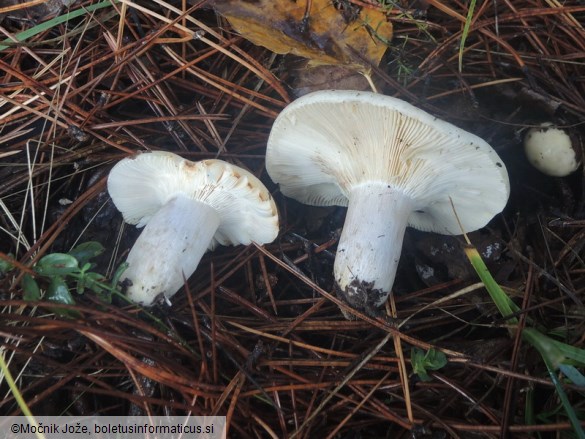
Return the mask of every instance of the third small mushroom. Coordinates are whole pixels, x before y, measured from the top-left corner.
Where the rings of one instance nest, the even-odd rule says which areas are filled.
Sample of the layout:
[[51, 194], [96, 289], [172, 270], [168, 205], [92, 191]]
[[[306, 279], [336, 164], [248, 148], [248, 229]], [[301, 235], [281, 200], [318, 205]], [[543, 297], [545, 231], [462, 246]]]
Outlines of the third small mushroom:
[[569, 133], [555, 126], [548, 121], [528, 130], [524, 139], [524, 148], [526, 156], [531, 164], [538, 170], [547, 175], [555, 177], [564, 177], [576, 171], [580, 165], [579, 159], [575, 148], [580, 142], [574, 142]]
[[327, 90], [308, 94], [288, 105], [275, 120], [267, 144], [266, 167], [271, 179], [279, 184], [282, 194], [304, 203], [317, 206], [348, 206], [345, 222], [339, 241], [334, 266], [336, 293], [353, 308], [371, 314], [386, 302], [392, 288], [401, 252], [403, 237], [407, 226], [444, 234], [459, 234], [481, 228], [506, 206], [509, 195], [509, 183], [507, 171], [501, 159], [488, 143], [477, 136], [439, 119], [399, 99], [370, 92]]

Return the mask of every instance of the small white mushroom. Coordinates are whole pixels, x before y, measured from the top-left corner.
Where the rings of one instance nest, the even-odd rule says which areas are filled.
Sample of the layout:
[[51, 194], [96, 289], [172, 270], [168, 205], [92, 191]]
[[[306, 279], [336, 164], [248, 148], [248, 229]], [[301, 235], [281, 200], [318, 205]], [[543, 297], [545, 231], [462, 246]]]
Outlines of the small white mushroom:
[[214, 248], [216, 244], [229, 245], [272, 242], [278, 234], [278, 219], [276, 207], [270, 193], [254, 175], [243, 169], [220, 160], [210, 160], [192, 162], [172, 153], [159, 151], [139, 154], [122, 160], [113, 167], [108, 178], [108, 192], [127, 223], [141, 227], [146, 226], [129, 253], [127, 260], [129, 266], [122, 277], [129, 280], [128, 297], [136, 303], [148, 306], [161, 294], [169, 298], [175, 294], [195, 270], [205, 252]]
[[529, 129], [524, 139], [524, 148], [526, 156], [531, 164], [538, 170], [543, 173], [550, 176], [561, 177], [567, 176], [577, 170], [580, 164], [575, 151], [572, 140], [568, 133], [563, 130], [556, 127], [551, 122], [546, 122], [537, 127]]
[[270, 177], [279, 184], [283, 194], [306, 204], [326, 206], [333, 205], [349, 206], [338, 246], [334, 269], [337, 293], [356, 309], [370, 311], [382, 305], [387, 299], [393, 284], [400, 255], [405, 228], [409, 225], [418, 229], [446, 234], [458, 234], [462, 232], [453, 211], [452, 201], [465, 233], [485, 226], [506, 204], [509, 194], [508, 176], [504, 165], [494, 150], [482, 139], [437, 118], [399, 99], [367, 92], [329, 90], [311, 93], [295, 101], [283, 110], [274, 123], [268, 142], [266, 164]]

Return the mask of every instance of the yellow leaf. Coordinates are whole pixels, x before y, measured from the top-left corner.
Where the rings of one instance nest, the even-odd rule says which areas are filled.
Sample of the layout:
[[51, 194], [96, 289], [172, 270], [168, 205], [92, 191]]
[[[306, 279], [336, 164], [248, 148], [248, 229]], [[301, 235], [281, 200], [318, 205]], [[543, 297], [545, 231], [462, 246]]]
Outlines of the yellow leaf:
[[[254, 0], [218, 0], [213, 4], [217, 11], [228, 19], [233, 28], [245, 38], [278, 54], [292, 54], [308, 58], [313, 65], [328, 64], [343, 64], [364, 72], [369, 70], [369, 63], [378, 65], [392, 37], [392, 27], [382, 12], [369, 9], [362, 9], [354, 20], [347, 22], [342, 12], [334, 7], [332, 0]], [[309, 2], [311, 11], [306, 11]], [[363, 61], [358, 54], [367, 61]]]

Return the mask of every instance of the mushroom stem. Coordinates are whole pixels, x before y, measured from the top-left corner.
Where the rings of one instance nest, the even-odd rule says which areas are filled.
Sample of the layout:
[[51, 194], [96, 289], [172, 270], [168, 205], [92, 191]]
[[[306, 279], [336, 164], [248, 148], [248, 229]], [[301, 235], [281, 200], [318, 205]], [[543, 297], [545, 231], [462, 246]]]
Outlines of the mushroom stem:
[[393, 284], [400, 256], [404, 234], [414, 203], [412, 199], [383, 182], [375, 182], [356, 186], [350, 190], [347, 214], [338, 246], [334, 267], [334, 273], [338, 295], [345, 299], [347, 303], [359, 310], [373, 310], [380, 306], [387, 300]]
[[129, 253], [127, 260], [129, 266], [123, 275], [131, 283], [127, 290], [128, 297], [133, 301], [147, 306], [152, 304], [157, 295], [163, 293], [168, 297], [172, 296], [194, 272], [220, 224], [220, 218], [215, 209], [204, 203], [179, 195], [169, 201], [151, 218]]

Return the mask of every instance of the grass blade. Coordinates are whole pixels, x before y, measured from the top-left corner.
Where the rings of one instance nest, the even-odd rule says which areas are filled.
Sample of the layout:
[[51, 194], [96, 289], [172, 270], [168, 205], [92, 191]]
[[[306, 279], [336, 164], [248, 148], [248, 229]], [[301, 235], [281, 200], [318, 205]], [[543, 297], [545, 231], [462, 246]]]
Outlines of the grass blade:
[[70, 20], [106, 7], [112, 6], [113, 2], [108, 0], [99, 3], [78, 9], [56, 17], [17, 34], [13, 37], [17, 40], [16, 42], [10, 38], [3, 40], [4, 45], [0, 45], [0, 52], [16, 44], [20, 43], [38, 34]]
[[[569, 379], [575, 378], [574, 383], [578, 385], [584, 377], [578, 370], [566, 365], [574, 361], [583, 365], [585, 357], [585, 351], [555, 340], [533, 328], [524, 328], [522, 332], [522, 338], [539, 352], [546, 366], [555, 387], [558, 396], [573, 427], [579, 439], [585, 439], [585, 433], [573, 408], [556, 374], [556, 369], [561, 369]], [[469, 245], [465, 248], [466, 255], [480, 278], [483, 282], [490, 296], [501, 314], [511, 325], [515, 325], [519, 322], [516, 317], [510, 317], [520, 310], [502, 289], [492, 276], [479, 253], [473, 246]]]
[[476, 2], [476, 0], [471, 0], [462, 33], [459, 50], [458, 63], [458, 67], [460, 74], [462, 71], [462, 61], [465, 44], [470, 28], [472, 20]]
[[[505, 319], [518, 312], [519, 308], [512, 301], [495, 280], [494, 280], [476, 248], [471, 246], [466, 246], [464, 250], [466, 255], [471, 263], [476, 272], [484, 284], [487, 290], [499, 311]], [[517, 324], [517, 319], [514, 317], [509, 318], [510, 323]]]
[[[38, 424], [22, 395], [19, 390], [17, 385], [13, 378], [11, 373], [5, 360], [5, 351], [0, 350], [0, 371], [4, 378], [19, 407], [24, 415], [32, 426], [38, 427]], [[35, 434], [38, 439], [45, 439], [44, 434], [37, 431], [36, 429]]]

